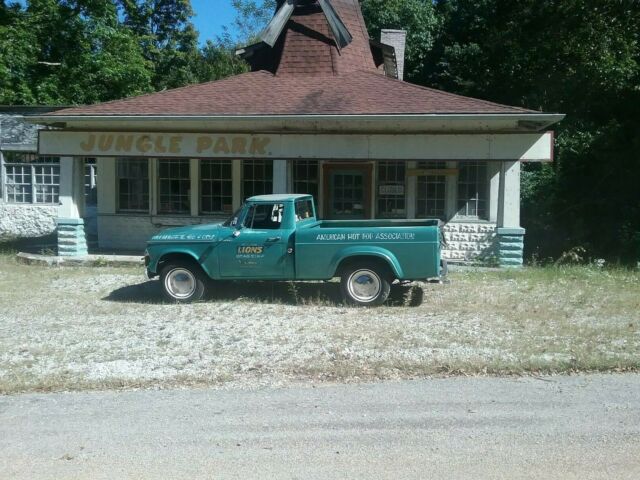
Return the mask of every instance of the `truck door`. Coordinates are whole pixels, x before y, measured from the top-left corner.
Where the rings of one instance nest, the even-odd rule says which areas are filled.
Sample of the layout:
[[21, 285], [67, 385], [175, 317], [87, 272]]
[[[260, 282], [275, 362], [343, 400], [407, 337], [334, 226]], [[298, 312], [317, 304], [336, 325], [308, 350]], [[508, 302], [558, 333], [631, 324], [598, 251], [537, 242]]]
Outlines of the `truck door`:
[[290, 237], [293, 231], [282, 227], [286, 207], [284, 203], [257, 203], [250, 206], [243, 223], [243, 227], [227, 238], [222, 239], [220, 246], [220, 253], [219, 257], [221, 278], [230, 278], [280, 279], [287, 276], [291, 259], [287, 251]]

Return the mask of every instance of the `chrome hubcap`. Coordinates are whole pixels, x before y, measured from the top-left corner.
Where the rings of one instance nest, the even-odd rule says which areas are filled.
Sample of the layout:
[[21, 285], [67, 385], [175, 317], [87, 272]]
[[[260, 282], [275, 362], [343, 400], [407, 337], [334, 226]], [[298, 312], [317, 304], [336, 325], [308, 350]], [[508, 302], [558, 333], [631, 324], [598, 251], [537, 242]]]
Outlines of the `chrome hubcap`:
[[196, 279], [192, 272], [183, 268], [176, 268], [169, 272], [165, 279], [165, 288], [171, 296], [177, 299], [183, 299], [188, 298], [193, 295], [196, 289]]
[[376, 299], [381, 290], [381, 282], [379, 277], [375, 272], [365, 269], [354, 271], [348, 278], [347, 287], [350, 294], [353, 298], [363, 303], [370, 302]]

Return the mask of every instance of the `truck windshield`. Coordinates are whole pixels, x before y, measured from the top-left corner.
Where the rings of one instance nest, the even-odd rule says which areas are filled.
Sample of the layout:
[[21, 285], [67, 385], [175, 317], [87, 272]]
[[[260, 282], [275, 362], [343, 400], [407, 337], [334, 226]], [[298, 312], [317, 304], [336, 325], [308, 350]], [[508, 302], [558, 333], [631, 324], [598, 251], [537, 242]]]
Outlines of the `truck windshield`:
[[223, 224], [223, 226], [228, 227], [234, 227], [238, 225], [239, 217], [244, 207], [244, 203], [239, 209], [234, 212], [232, 216], [226, 220]]

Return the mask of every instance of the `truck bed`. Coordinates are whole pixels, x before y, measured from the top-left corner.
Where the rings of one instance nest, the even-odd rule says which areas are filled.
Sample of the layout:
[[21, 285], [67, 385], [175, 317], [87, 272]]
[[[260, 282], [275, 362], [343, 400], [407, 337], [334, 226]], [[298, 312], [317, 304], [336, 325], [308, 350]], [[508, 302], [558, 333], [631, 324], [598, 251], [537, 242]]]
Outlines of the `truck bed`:
[[318, 221], [299, 226], [295, 233], [295, 267], [297, 279], [324, 279], [331, 278], [339, 265], [342, 258], [352, 255], [373, 256], [394, 264], [398, 274], [397, 278], [404, 280], [416, 280], [438, 277], [440, 270], [440, 219], [428, 219], [410, 220], [352, 220], [340, 221], [328, 220]]

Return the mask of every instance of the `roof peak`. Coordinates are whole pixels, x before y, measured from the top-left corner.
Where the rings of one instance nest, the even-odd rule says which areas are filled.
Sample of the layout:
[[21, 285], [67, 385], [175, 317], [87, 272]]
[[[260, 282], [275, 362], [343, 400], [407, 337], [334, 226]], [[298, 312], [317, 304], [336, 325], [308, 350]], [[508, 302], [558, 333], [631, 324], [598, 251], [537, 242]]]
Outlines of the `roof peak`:
[[262, 42], [242, 49], [241, 54], [250, 64], [253, 70], [267, 70], [279, 76], [297, 76], [304, 77], [341, 75], [360, 70], [382, 73], [378, 70], [371, 48], [369, 37], [358, 0], [281, 0], [272, 20], [261, 35]]

